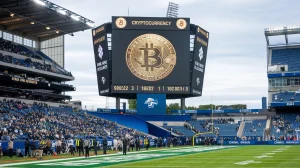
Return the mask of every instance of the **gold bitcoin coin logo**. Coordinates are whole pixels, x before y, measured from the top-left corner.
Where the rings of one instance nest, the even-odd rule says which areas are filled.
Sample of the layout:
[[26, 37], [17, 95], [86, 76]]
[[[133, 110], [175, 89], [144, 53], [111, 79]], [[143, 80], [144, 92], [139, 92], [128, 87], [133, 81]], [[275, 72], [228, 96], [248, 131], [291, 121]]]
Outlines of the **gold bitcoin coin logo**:
[[173, 70], [176, 64], [176, 53], [175, 49], [171, 43], [171, 42], [162, 36], [155, 34], [145, 34], [140, 36], [139, 36], [132, 41], [128, 47], [126, 53], [126, 62], [129, 69], [135, 76], [143, 80], [150, 81], [157, 81], [163, 79], [169, 75]]
[[127, 21], [123, 18], [117, 18], [115, 22], [116, 26], [119, 28], [123, 28], [127, 25]]
[[186, 20], [182, 19], [178, 19], [176, 23], [177, 27], [180, 29], [185, 29], [187, 25], [187, 24]]

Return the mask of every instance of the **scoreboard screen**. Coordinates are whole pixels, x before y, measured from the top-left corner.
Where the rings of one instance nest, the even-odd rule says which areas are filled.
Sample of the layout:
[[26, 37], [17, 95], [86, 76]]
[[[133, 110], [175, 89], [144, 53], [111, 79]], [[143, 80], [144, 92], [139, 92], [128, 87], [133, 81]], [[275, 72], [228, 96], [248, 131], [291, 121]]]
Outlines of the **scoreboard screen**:
[[112, 93], [156, 93], [179, 94], [191, 94], [190, 81], [190, 22], [188, 18], [164, 18], [142, 17], [112, 17], [112, 84], [110, 89]]
[[206, 62], [208, 46], [209, 34], [207, 31], [198, 26], [196, 30], [196, 32], [194, 42], [194, 54], [192, 68], [192, 83], [191, 81], [192, 87], [191, 92], [193, 95], [197, 95], [201, 96], [202, 94], [202, 90], [204, 81], [204, 77]]

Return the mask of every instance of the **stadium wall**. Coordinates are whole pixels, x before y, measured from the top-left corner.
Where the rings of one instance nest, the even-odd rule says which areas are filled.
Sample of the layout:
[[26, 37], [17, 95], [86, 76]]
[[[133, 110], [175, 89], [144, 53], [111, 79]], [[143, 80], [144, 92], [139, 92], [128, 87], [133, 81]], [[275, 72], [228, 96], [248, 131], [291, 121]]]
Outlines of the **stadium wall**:
[[144, 120], [136, 116], [132, 115], [124, 115], [118, 114], [102, 113], [92, 112], [88, 112], [88, 114], [93, 115], [97, 117], [99, 117], [107, 120], [116, 122], [121, 125], [138, 130], [139, 131], [143, 132], [148, 134], [149, 133], [147, 124], [146, 123]]
[[170, 132], [159, 127], [155, 125], [148, 122], [146, 122], [147, 126], [148, 126], [149, 134], [153, 135], [157, 137], [167, 137], [171, 136], [171, 133]]

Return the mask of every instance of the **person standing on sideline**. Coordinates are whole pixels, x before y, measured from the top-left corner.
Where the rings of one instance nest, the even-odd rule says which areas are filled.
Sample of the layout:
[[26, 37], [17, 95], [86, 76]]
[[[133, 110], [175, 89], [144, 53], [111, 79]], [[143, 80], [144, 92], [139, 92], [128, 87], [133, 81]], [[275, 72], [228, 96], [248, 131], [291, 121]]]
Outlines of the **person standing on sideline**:
[[85, 154], [86, 159], [88, 156], [89, 158], [89, 152], [90, 142], [88, 138], [87, 137], [85, 141], [84, 139]]
[[92, 143], [94, 150], [94, 155], [98, 156], [97, 155], [97, 142], [95, 137], [93, 141], [92, 142], [94, 143]]
[[136, 151], [139, 151], [140, 150], [140, 146], [139, 139], [138, 136], [135, 141]]
[[13, 152], [13, 148], [14, 144], [12, 140], [11, 138], [8, 144], [8, 155], [11, 159], [12, 158]]
[[71, 155], [75, 156], [74, 155], [74, 149], [73, 144], [74, 146], [74, 141], [71, 137], [70, 140], [68, 142], [68, 146], [70, 150]]
[[25, 149], [25, 153], [24, 157], [28, 157], [29, 155], [30, 142], [28, 138], [27, 137], [24, 145]]
[[79, 147], [80, 141], [77, 137], [76, 142], [76, 151], [78, 155], [80, 151], [80, 145]]
[[2, 142], [0, 138], [0, 159], [2, 156]]
[[144, 140], [144, 145], [146, 148], [147, 151], [148, 149], [148, 138], [146, 136]]
[[127, 149], [128, 141], [124, 136], [123, 141], [123, 155], [126, 155]]
[[104, 137], [103, 144], [103, 154], [108, 154], [106, 153], [107, 147], [107, 143], [108, 145], [106, 138], [107, 137]]
[[59, 138], [56, 142], [57, 154], [57, 155], [60, 154], [62, 145], [62, 143], [60, 139]]
[[79, 142], [79, 156], [81, 156], [81, 151], [84, 156], [84, 149], [83, 151], [84, 145], [83, 146], [84, 142], [82, 138], [81, 138]]
[[132, 153], [134, 149], [134, 143], [135, 139], [133, 137], [130, 141], [130, 148], [132, 149]]

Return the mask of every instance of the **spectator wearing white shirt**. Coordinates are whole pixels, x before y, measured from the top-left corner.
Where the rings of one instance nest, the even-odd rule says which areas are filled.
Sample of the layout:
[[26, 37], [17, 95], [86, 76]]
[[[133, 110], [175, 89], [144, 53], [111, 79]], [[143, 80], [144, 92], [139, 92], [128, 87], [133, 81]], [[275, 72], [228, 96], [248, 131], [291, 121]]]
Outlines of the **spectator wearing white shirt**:
[[74, 149], [74, 141], [71, 137], [68, 141], [68, 146], [70, 150], [71, 155], [75, 156], [73, 155], [75, 155], [74, 152], [75, 154]]

